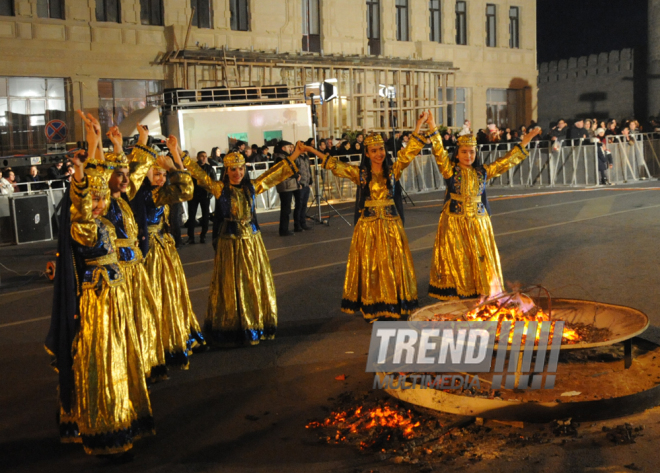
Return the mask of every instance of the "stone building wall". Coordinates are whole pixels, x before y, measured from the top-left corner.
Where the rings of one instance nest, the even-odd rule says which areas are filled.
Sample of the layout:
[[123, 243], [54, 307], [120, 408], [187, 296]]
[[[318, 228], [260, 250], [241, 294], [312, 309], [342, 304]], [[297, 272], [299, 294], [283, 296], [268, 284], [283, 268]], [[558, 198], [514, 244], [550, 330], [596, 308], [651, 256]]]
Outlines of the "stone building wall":
[[596, 118], [604, 120], [614, 117], [618, 121], [634, 117], [634, 52], [630, 49], [555, 61], [540, 64], [538, 80], [539, 124], [546, 129], [550, 123], [562, 118], [569, 121], [578, 118]]
[[[94, 0], [65, 0], [65, 20], [37, 18], [37, 0], [15, 0], [15, 17], [0, 17], [0, 76], [10, 76], [71, 78], [71, 109], [83, 108], [96, 114], [99, 106], [98, 80], [103, 79], [162, 80], [166, 88], [173, 84], [171, 73], [159, 61], [172, 49], [183, 46], [191, 9], [189, 0], [163, 0], [165, 26], [141, 25], [139, 0], [121, 0], [121, 23], [96, 22]], [[486, 97], [488, 88], [517, 89], [525, 99], [520, 115], [523, 122], [536, 118], [536, 9], [534, 0], [468, 0], [468, 45], [455, 45], [455, 0], [442, 0], [442, 43], [429, 42], [428, 0], [409, 0], [410, 41], [396, 41], [395, 0], [381, 0], [382, 61], [385, 66], [390, 57], [450, 64], [456, 69], [456, 85], [467, 89], [467, 116], [477, 128], [486, 126]], [[251, 27], [247, 32], [230, 30], [230, 0], [213, 0], [213, 28], [192, 28], [187, 48], [223, 48], [259, 52], [300, 54], [302, 46], [302, 0], [249, 0]], [[321, 43], [324, 56], [364, 57], [368, 51], [366, 32], [366, 0], [321, 0]], [[487, 2], [497, 5], [497, 47], [485, 47], [485, 11]], [[520, 48], [509, 48], [509, 6], [520, 6]], [[76, 117], [76, 129], [80, 131], [80, 123]]]

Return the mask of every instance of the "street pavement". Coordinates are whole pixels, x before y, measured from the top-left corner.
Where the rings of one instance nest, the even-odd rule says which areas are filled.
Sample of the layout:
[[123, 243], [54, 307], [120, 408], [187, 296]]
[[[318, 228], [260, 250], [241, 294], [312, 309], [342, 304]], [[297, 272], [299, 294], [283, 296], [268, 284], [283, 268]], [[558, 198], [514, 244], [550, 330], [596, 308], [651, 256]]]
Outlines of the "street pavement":
[[[51, 308], [52, 284], [39, 274], [55, 256], [55, 242], [0, 247], [0, 423], [0, 471], [101, 471], [198, 472], [419, 471], [419, 467], [382, 462], [347, 447], [332, 447], [318, 442], [315, 433], [304, 428], [309, 420], [322, 418], [335, 397], [344, 391], [370, 391], [373, 378], [364, 371], [372, 327], [360, 318], [339, 312], [346, 261], [353, 229], [337, 216], [331, 216], [329, 226], [315, 225], [313, 230], [285, 238], [277, 236], [278, 211], [259, 215], [275, 279], [280, 323], [277, 338], [255, 346], [193, 354], [189, 371], [172, 371], [169, 380], [151, 386], [151, 398], [158, 435], [136, 442], [134, 462], [116, 467], [84, 454], [81, 445], [59, 445], [55, 420], [57, 378], [43, 349]], [[493, 223], [506, 284], [542, 284], [555, 297], [586, 299], [631, 306], [648, 314], [652, 326], [644, 336], [660, 343], [660, 285], [658, 239], [660, 232], [660, 185], [656, 180], [628, 187], [533, 189], [489, 188]], [[655, 445], [660, 438], [660, 408], [635, 416], [635, 422], [646, 422], [645, 436], [634, 445], [604, 448], [586, 444], [569, 449], [552, 446], [529, 454], [539, 460], [526, 466], [503, 458], [472, 466], [471, 471], [624, 471], [631, 458], [646, 471], [657, 471]], [[415, 265], [421, 306], [436, 301], [428, 297], [429, 269], [443, 194], [412, 195], [416, 205], [406, 204], [406, 230]], [[180, 251], [195, 312], [202, 324], [213, 266], [213, 250], [209, 243], [184, 246]], [[337, 203], [336, 209], [352, 223], [353, 203]], [[333, 215], [324, 205], [322, 215]], [[334, 379], [343, 373], [345, 380]]]

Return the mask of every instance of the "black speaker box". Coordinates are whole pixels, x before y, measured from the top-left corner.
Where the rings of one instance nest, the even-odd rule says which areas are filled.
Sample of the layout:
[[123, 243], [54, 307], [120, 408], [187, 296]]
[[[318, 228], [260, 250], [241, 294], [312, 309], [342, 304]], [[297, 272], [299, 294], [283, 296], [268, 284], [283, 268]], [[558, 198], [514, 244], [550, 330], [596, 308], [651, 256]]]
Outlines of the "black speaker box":
[[46, 193], [42, 194], [14, 197], [10, 198], [10, 205], [14, 228], [15, 240], [17, 244], [27, 243], [40, 241], [53, 240], [49, 209], [50, 203]]

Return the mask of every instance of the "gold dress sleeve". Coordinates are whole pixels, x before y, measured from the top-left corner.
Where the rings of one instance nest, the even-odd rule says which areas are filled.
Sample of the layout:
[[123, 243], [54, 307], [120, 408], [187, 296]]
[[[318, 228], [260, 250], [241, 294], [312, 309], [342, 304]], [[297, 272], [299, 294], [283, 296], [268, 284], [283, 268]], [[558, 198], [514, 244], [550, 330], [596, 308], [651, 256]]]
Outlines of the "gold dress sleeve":
[[287, 158], [276, 164], [252, 181], [255, 190], [255, 194], [260, 194], [282, 182], [293, 175], [298, 171], [296, 164], [287, 157]]
[[411, 136], [406, 147], [399, 150], [396, 161], [393, 166], [392, 170], [396, 180], [399, 180], [404, 170], [412, 163], [413, 159], [417, 156], [424, 146], [426, 144], [423, 137], [414, 133]]
[[191, 199], [193, 195], [194, 188], [191, 176], [187, 171], [182, 171], [178, 170], [169, 173], [170, 183], [169, 185], [165, 185], [153, 191], [153, 198], [154, 202], [157, 207], [174, 204], [187, 201]]
[[70, 206], [71, 220], [71, 235], [73, 240], [82, 245], [87, 246], [92, 246], [96, 244], [98, 237], [98, 229], [92, 213], [92, 197], [88, 187], [86, 176], [83, 181], [79, 183], [73, 178], [70, 186], [71, 208]]
[[322, 165], [323, 168], [331, 171], [337, 177], [349, 179], [358, 186], [360, 183], [360, 173], [359, 166], [355, 166], [342, 162], [336, 157], [326, 156]]
[[490, 164], [483, 165], [486, 170], [488, 179], [494, 178], [499, 176], [511, 168], [517, 165], [529, 156], [529, 151], [517, 144], [514, 148], [501, 158]]
[[219, 198], [224, 187], [224, 183], [221, 181], [214, 181], [197, 163], [190, 158], [188, 154], [185, 154], [183, 161], [185, 167], [201, 187], [210, 192], [217, 198]]
[[130, 185], [127, 191], [127, 195], [130, 201], [134, 198], [141, 186], [150, 168], [152, 167], [156, 160], [156, 154], [152, 149], [138, 144], [133, 149], [130, 156], [128, 157], [130, 174], [129, 172]]
[[427, 136], [431, 139], [433, 153], [439, 170], [445, 179], [450, 179], [453, 175], [453, 166], [450, 160], [447, 152], [444, 147], [438, 127]]

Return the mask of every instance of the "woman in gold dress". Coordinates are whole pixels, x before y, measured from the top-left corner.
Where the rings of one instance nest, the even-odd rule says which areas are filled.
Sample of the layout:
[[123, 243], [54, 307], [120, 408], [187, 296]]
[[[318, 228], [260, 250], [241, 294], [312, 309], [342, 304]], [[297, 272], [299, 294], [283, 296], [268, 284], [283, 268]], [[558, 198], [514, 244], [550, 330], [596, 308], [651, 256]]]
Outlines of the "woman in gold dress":
[[137, 194], [149, 170], [156, 160], [156, 153], [146, 146], [148, 139], [148, 129], [138, 124], [139, 138], [129, 157], [124, 154], [122, 144], [122, 136], [117, 127], [112, 127], [107, 135], [113, 143], [113, 153], [105, 153], [105, 164], [111, 172], [109, 183], [111, 195], [110, 202], [106, 217], [114, 226], [117, 237], [115, 241], [120, 265], [123, 271], [129, 293], [129, 298], [132, 302], [136, 325], [141, 345], [145, 370], [148, 378], [152, 381], [167, 377], [164, 348], [160, 334], [161, 328], [160, 300], [157, 302], [153, 294], [150, 281], [143, 263], [144, 259], [138, 243], [138, 226], [129, 203]]
[[[167, 231], [166, 225], [169, 213], [169, 205], [190, 200], [193, 194], [193, 184], [190, 174], [184, 169], [180, 159], [176, 155], [174, 163], [168, 156], [160, 156], [157, 161], [157, 165], [151, 168], [144, 183], [131, 203], [138, 225], [138, 236], [145, 259], [145, 265], [155, 299], [160, 305], [161, 315], [158, 331], [160, 338], [158, 343], [163, 345], [167, 365], [188, 369], [189, 365], [189, 356], [193, 348], [205, 343], [190, 301], [185, 274], [173, 239]], [[169, 184], [165, 183], [169, 175]]]
[[429, 295], [442, 300], [488, 296], [501, 293], [504, 288], [499, 256], [493, 233], [485, 191], [488, 180], [499, 176], [525, 159], [529, 154], [525, 147], [541, 131], [538, 127], [528, 133], [523, 140], [504, 156], [492, 163], [483, 165], [476, 162], [477, 144], [474, 135], [459, 136], [454, 157], [450, 159], [443, 145], [441, 137], [432, 115], [428, 119], [430, 131], [428, 135], [432, 142], [434, 155], [440, 172], [446, 181], [447, 189], [434, 247], [430, 279]]
[[335, 176], [349, 179], [357, 185], [355, 227], [349, 253], [341, 306], [341, 311], [352, 314], [361, 311], [366, 321], [405, 319], [418, 305], [417, 283], [412, 258], [403, 224], [401, 189], [399, 181], [403, 172], [425, 145], [425, 139], [418, 134], [426, 119], [426, 112], [419, 119], [414, 133], [407, 146], [399, 151], [397, 161], [392, 163], [387, 159], [383, 138], [375, 132], [365, 137], [363, 161], [359, 167], [344, 163], [335, 157], [329, 157], [310, 147], [304, 149], [321, 158], [323, 167], [332, 171]]
[[[297, 172], [295, 161], [302, 151], [303, 144], [299, 142], [293, 153], [252, 181], [246, 172], [244, 157], [239, 153], [230, 153], [225, 156], [222, 181], [214, 181], [186, 154], [184, 164], [201, 186], [213, 194], [217, 200], [214, 227], [221, 225], [218, 238], [214, 243], [216, 251], [213, 276], [211, 281], [208, 307], [203, 331], [208, 341], [219, 346], [245, 343], [255, 345], [261, 340], [274, 338], [277, 326], [277, 308], [275, 287], [268, 256], [262, 239], [256, 214], [256, 195], [268, 190]], [[173, 155], [177, 150], [176, 138], [170, 137], [168, 144]]]
[[[70, 232], [78, 265], [79, 303], [79, 329], [73, 342], [73, 385], [69, 410], [62, 408], [60, 412], [60, 433], [63, 442], [81, 442], [87, 453], [100, 455], [119, 454], [132, 448], [133, 441], [143, 435], [155, 432], [147, 389], [140, 345], [125, 279], [119, 265], [115, 245], [116, 235], [113, 225], [104, 217], [108, 205], [109, 191], [107, 180], [109, 172], [102, 163], [91, 160], [84, 164], [78, 154], [74, 159], [75, 174], [70, 189]], [[96, 150], [96, 138], [88, 131], [89, 150]]]

